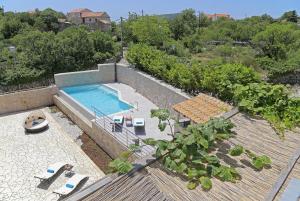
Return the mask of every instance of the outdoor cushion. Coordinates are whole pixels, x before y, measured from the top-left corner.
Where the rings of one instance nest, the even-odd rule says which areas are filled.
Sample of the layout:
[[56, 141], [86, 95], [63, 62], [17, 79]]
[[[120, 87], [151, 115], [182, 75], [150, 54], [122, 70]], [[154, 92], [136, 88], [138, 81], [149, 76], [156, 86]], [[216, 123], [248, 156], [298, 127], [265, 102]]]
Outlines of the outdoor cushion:
[[51, 169], [47, 169], [47, 172], [50, 173], [54, 173], [55, 171]]
[[114, 116], [113, 119], [114, 123], [119, 123], [119, 124], [123, 123], [123, 116]]
[[36, 121], [33, 121], [32, 126], [37, 125], [40, 123]]
[[67, 195], [71, 193], [76, 187], [80, 182], [87, 178], [88, 178], [88, 176], [77, 174], [74, 175], [60, 188], [53, 191], [53, 193], [55, 193], [61, 195]]
[[66, 184], [66, 187], [69, 188], [74, 188], [74, 185], [70, 184]]
[[134, 118], [133, 123], [134, 126], [144, 126], [145, 124], [145, 122], [144, 118]]

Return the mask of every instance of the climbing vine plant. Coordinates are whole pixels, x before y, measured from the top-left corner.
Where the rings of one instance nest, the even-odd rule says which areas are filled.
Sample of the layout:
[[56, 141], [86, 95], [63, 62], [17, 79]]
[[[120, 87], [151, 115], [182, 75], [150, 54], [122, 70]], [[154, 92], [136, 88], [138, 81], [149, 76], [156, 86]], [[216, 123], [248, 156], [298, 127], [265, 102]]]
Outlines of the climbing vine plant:
[[234, 92], [234, 98], [240, 110], [252, 115], [262, 116], [264, 119], [268, 120], [275, 129], [279, 136], [283, 137], [285, 129], [292, 129], [295, 127], [300, 126], [300, 98], [292, 98], [288, 96], [288, 90], [285, 86], [281, 85], [273, 85], [265, 83], [253, 83], [245, 86], [241, 85], [236, 85]]
[[[231, 121], [220, 118], [215, 118], [203, 124], [191, 125], [186, 129], [179, 133], [176, 133], [172, 141], [162, 140], [147, 139], [143, 142], [147, 144], [152, 145], [157, 147], [156, 152], [156, 156], [160, 158], [164, 166], [169, 170], [187, 177], [189, 181], [187, 186], [189, 189], [193, 189], [200, 185], [201, 185], [203, 189], [208, 190], [212, 188], [212, 183], [211, 178], [214, 177], [223, 181], [234, 182], [237, 180], [242, 179], [236, 169], [227, 164], [221, 162], [219, 158], [214, 151], [219, 143], [234, 136], [231, 130], [234, 126]], [[250, 159], [254, 169], [260, 170], [272, 164], [269, 156], [258, 156], [248, 150], [245, 150], [242, 146], [238, 145], [229, 150], [228, 154], [232, 156], [237, 156], [245, 153]]]

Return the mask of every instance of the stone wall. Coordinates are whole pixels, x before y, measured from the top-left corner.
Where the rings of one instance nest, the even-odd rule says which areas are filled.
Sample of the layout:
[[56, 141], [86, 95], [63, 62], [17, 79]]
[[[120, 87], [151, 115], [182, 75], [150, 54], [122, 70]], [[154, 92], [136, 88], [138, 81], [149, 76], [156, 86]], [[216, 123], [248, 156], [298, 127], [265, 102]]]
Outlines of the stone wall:
[[121, 153], [128, 150], [126, 147], [110, 134], [95, 123], [95, 120], [93, 120], [92, 123], [92, 132], [89, 134], [92, 139], [110, 156], [113, 158], [117, 158]]
[[167, 108], [172, 111], [172, 105], [176, 104], [185, 100], [189, 99], [189, 96], [185, 93], [184, 93], [179, 89], [175, 88], [168, 84], [149, 75], [130, 67], [129, 65], [117, 64], [117, 81], [128, 85], [135, 89], [139, 93], [146, 97], [160, 108]]
[[272, 79], [269, 80], [270, 82], [286, 84], [292, 84], [290, 85], [300, 84], [300, 70], [295, 72], [279, 76], [279, 77]]
[[78, 85], [90, 84], [97, 83], [101, 83], [114, 82], [115, 80], [115, 68], [114, 64], [99, 64], [98, 66], [98, 70], [83, 71], [66, 73], [56, 74], [55, 77], [54, 75], [55, 79], [56, 86], [60, 88], [63, 87]]
[[35, 89], [11, 93], [0, 95], [0, 115], [3, 114], [22, 111], [28, 110], [41, 107], [53, 105], [53, 95], [55, 95], [58, 91], [57, 87], [53, 86], [43, 88]]
[[62, 98], [56, 95], [54, 97], [54, 102], [57, 107], [66, 115], [80, 128], [94, 140], [106, 153], [110, 155], [110, 157], [114, 158], [118, 157], [120, 153], [127, 150], [126, 147], [103, 129], [96, 124], [94, 120], [90, 120], [86, 118], [83, 114], [67, 102]]

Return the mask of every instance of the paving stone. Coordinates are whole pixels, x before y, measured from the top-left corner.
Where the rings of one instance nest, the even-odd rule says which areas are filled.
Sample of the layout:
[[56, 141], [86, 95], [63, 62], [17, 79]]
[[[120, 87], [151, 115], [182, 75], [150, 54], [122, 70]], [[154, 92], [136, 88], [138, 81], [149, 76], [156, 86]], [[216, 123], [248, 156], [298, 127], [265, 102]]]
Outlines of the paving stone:
[[53, 181], [49, 187], [41, 186], [38, 179], [34, 178], [34, 175], [46, 170], [48, 165], [58, 162], [66, 162], [74, 165], [74, 171], [78, 173], [87, 175], [90, 177], [83, 187], [92, 183], [104, 176], [104, 174], [88, 157], [80, 148], [51, 116], [46, 109], [43, 109], [49, 122], [49, 129], [42, 133], [26, 135], [22, 126], [25, 119], [31, 111], [0, 117], [0, 141], [1, 145], [0, 150], [0, 200], [18, 200], [27, 201], [41, 200], [50, 201], [59, 200], [58, 196], [52, 193], [52, 191], [62, 186], [67, 179], [63, 173]]

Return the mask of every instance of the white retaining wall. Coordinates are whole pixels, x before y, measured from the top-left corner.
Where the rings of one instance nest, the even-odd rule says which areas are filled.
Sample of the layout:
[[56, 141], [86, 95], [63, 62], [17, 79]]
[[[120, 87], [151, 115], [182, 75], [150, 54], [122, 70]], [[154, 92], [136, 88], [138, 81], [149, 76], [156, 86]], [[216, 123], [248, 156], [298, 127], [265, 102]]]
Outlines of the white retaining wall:
[[112, 64], [99, 64], [98, 66], [98, 70], [81, 71], [57, 74], [54, 76], [55, 80], [56, 86], [60, 88], [63, 87], [71, 86], [88, 84], [99, 83], [103, 83], [114, 82], [115, 80], [115, 66], [112, 62]]
[[182, 92], [180, 89], [175, 88], [168, 84], [149, 75], [135, 69], [127, 65], [121, 64], [117, 64], [117, 81], [128, 85], [135, 89], [139, 93], [161, 108], [166, 108], [172, 111], [172, 105], [173, 105], [186, 100], [190, 98], [187, 94]]
[[53, 97], [58, 91], [57, 87], [53, 86], [49, 86], [49, 87], [42, 88], [23, 91], [22, 91], [11, 93], [0, 95], [0, 115], [3, 114], [28, 110], [41, 107], [53, 105]]

